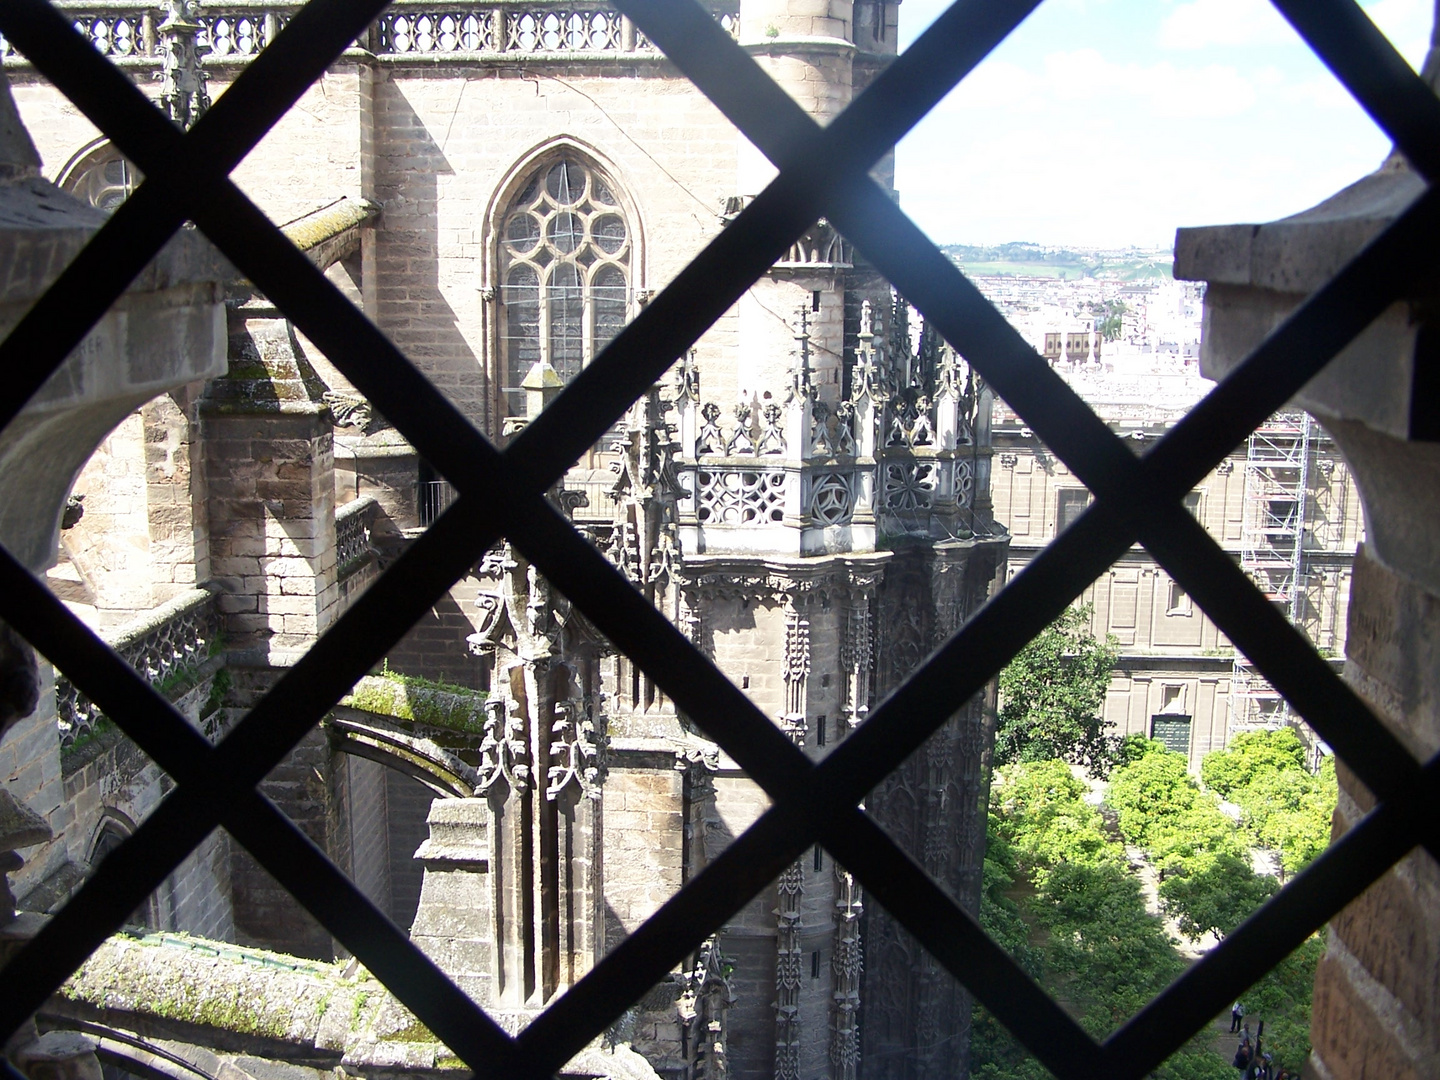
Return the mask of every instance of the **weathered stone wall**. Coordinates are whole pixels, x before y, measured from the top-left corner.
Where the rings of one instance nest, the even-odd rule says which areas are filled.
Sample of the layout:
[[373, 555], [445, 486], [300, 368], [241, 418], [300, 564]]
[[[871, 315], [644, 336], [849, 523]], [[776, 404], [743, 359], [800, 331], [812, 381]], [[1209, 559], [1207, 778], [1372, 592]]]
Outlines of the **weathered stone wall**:
[[488, 689], [485, 667], [481, 659], [470, 651], [466, 638], [478, 631], [477, 614], [474, 604], [477, 588], [476, 579], [468, 577], [457, 583], [417, 621], [402, 639], [387, 653], [386, 662], [392, 671], [476, 689]]
[[82, 500], [84, 514], [60, 535], [61, 555], [72, 565], [82, 593], [72, 598], [94, 607], [97, 626], [117, 626], [209, 579], [208, 524], [204, 511], [206, 492], [196, 405], [200, 384], [157, 397], [126, 418], [100, 445], [77, 477], [72, 493]]
[[[1312, 1014], [1313, 1063], [1324, 1080], [1360, 1080], [1373, 1075], [1412, 1080], [1435, 1076], [1440, 1068], [1440, 867], [1431, 855], [1416, 848], [1330, 923], [1328, 949], [1317, 973]], [[1440, 596], [1382, 564], [1363, 548], [1355, 562], [1355, 588], [1351, 603], [1346, 677], [1409, 750], [1424, 761], [1440, 748]], [[1338, 837], [1374, 806], [1373, 796], [1342, 764], [1339, 769], [1341, 793], [1333, 830]]]
[[415, 916], [420, 895], [423, 867], [413, 856], [429, 833], [425, 818], [435, 794], [419, 782], [394, 770], [386, 769], [384, 777], [387, 814], [391, 901], [390, 916], [401, 928], [409, 928]]
[[193, 384], [152, 400], [141, 409], [145, 441], [146, 491], [150, 546], [150, 574], [157, 604], [210, 580], [208, 521], [205, 509], [208, 498], [198, 413], [201, 384]]
[[356, 756], [348, 755], [344, 758], [346, 805], [351, 852], [351, 875], [358, 888], [382, 911], [391, 912], [392, 896], [390, 870], [390, 835], [387, 823], [386, 766]]
[[100, 445], [84, 467], [71, 492], [84, 500], [84, 514], [76, 524], [61, 534], [62, 550], [89, 588], [98, 615], [111, 624], [125, 622], [156, 603], [152, 585], [150, 532], [147, 512], [145, 422], [139, 410], [126, 418]]
[[[50, 820], [69, 865], [22, 899], [30, 908], [50, 908], [58, 904], [105, 853], [104, 833], [123, 838], [149, 816], [174, 786], [174, 781], [127, 737], [114, 728], [104, 727], [88, 740], [57, 756], [63, 771], [63, 800]], [[144, 908], [149, 928], [190, 933], [219, 940], [233, 940], [229, 871], [229, 838], [221, 829], [208, 836], [156, 890]], [[219, 733], [225, 714], [217, 708], [215, 678], [221, 667], [214, 659], [172, 701], [179, 712], [209, 736]]]
[[683, 885], [687, 868], [684, 864], [684, 773], [675, 768], [674, 752], [634, 750], [625, 747], [611, 753], [603, 793], [603, 830], [605, 949], [612, 949], [652, 914]]
[[[39, 663], [39, 704], [33, 713], [15, 723], [0, 740], [0, 777], [4, 778], [9, 793], [18, 801], [49, 821], [56, 819], [64, 800], [59, 750], [60, 740], [55, 711], [54, 669], [42, 659]], [[62, 866], [65, 860], [64, 840], [19, 850], [26, 864], [9, 875], [12, 892], [21, 898]]]
[[225, 591], [219, 600], [231, 650], [243, 650], [257, 658], [301, 652], [333, 621], [337, 595], [334, 532], [333, 448], [328, 417], [318, 412], [295, 414], [232, 414], [212, 412], [205, 419], [213, 579]]
[[[329, 935], [238, 843], [233, 846], [230, 871], [235, 905], [235, 939], [238, 943], [321, 959], [332, 958], [335, 948]], [[259, 787], [303, 832], [343, 868], [348, 866], [349, 837], [337, 833], [340, 823], [333, 811], [332, 789], [343, 783], [343, 762], [331, 749], [324, 733], [314, 728], [271, 772]], [[247, 711], [274, 682], [278, 674], [271, 668], [247, 668], [232, 666], [231, 707]]]
[[412, 940], [475, 1001], [488, 1005], [497, 999], [495, 963], [494, 887], [491, 875], [498, 870], [494, 862], [502, 853], [494, 851], [490, 832], [491, 810], [487, 799], [434, 799], [426, 819], [430, 833], [415, 855], [425, 868], [419, 907], [411, 931]]
[[524, 68], [498, 67], [466, 79], [445, 65], [381, 64], [374, 79], [375, 197], [387, 208], [376, 238], [378, 324], [476, 421], [490, 421], [489, 387], [478, 377], [495, 351], [495, 301], [480, 291], [498, 285], [492, 276], [493, 215], [519, 179], [514, 170], [536, 151], [564, 137], [601, 162], [636, 209], [630, 229], [639, 240], [631, 284], [634, 291], [662, 287], [718, 229], [724, 197], [733, 193], [735, 146], [733, 130], [691, 85], [653, 60], [621, 65], [532, 63]]

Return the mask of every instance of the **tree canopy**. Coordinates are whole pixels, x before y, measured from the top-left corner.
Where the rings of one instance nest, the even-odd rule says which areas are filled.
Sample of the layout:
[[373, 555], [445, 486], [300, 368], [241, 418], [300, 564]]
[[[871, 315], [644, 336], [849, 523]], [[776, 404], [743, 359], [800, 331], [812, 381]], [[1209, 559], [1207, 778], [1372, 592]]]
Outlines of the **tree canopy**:
[[1092, 605], [1070, 608], [1019, 652], [999, 676], [1000, 705], [994, 757], [998, 764], [1059, 759], [1085, 766], [1093, 775], [1103, 777], [1112, 769], [1119, 751], [1119, 739], [1105, 734], [1102, 709], [1119, 646], [1113, 637], [1100, 641], [1089, 631]]
[[1278, 852], [1286, 874], [1298, 873], [1324, 849], [1330, 840], [1331, 819], [1337, 796], [1333, 757], [1325, 758], [1317, 775], [1306, 767], [1306, 750], [1292, 727], [1237, 734], [1227, 749], [1208, 754], [1202, 763], [1202, 777], [1207, 787], [1242, 809], [1241, 824], [1253, 843]]

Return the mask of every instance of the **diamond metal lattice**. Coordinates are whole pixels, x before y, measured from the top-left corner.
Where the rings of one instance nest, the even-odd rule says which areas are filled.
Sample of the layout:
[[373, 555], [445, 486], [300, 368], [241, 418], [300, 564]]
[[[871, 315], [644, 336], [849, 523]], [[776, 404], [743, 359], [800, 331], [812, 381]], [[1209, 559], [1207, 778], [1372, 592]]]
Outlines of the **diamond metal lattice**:
[[[0, 30], [146, 172], [148, 178], [0, 348], [0, 364], [14, 376], [0, 416], [7, 423], [170, 234], [189, 216], [369, 397], [394, 402], [390, 418], [463, 494], [216, 748], [212, 748], [6, 553], [0, 559], [0, 616], [11, 622], [179, 781], [179, 787], [12, 962], [0, 992], [0, 1030], [9, 1035], [216, 823], [225, 827], [479, 1075], [548, 1076], [817, 838], [1058, 1076], [1141, 1076], [1418, 842], [1437, 852], [1437, 763], [1417, 765], [1207, 537], [1179, 500], [1210, 467], [1428, 268], [1440, 217], [1440, 197], [1428, 192], [1295, 315], [1143, 460], [1133, 457], [866, 177], [864, 171], [1035, 6], [961, 0], [823, 133], [697, 6], [672, 0], [623, 0], [617, 5], [782, 169], [779, 176], [503, 454], [498, 453], [225, 179], [238, 160], [384, 5], [313, 0], [187, 136], [170, 125], [42, 0], [10, 0], [0, 12]], [[552, 510], [539, 494], [823, 212], [947, 336], [1095, 493], [1097, 502], [819, 765], [812, 765]], [[1142, 541], [1384, 802], [1244, 926], [1101, 1046], [1084, 1034], [855, 804], [1136, 538]], [[458, 991], [253, 787], [356, 679], [503, 533], [772, 794], [772, 809], [518, 1037], [510, 1039]], [[1349, 0], [1276, 1], [1428, 179], [1440, 171], [1440, 104]]]

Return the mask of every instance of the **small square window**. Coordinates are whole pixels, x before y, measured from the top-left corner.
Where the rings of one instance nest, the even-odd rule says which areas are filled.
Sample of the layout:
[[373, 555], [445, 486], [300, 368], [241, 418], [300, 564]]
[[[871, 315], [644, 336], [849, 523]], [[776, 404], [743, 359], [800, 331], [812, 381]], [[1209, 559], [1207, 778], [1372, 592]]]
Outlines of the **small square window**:
[[1172, 579], [1168, 583], [1168, 593], [1166, 611], [1167, 615], [1178, 616], [1190, 616], [1193, 612], [1193, 607], [1190, 599], [1178, 582]]
[[1161, 688], [1161, 700], [1160, 713], [1168, 715], [1184, 714], [1186, 710], [1185, 705], [1185, 684], [1163, 684]]

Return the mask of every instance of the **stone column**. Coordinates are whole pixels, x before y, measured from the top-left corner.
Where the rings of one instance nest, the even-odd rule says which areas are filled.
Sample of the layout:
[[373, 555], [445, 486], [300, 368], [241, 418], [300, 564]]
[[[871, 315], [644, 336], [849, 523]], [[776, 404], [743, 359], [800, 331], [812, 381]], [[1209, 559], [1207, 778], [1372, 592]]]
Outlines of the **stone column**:
[[[738, 305], [740, 336], [736, 387], [741, 399], [763, 409], [766, 393], [782, 401], [794, 357], [798, 309], [806, 310], [815, 382], [823, 399], [838, 401], [846, 256], [832, 229], [823, 223], [809, 231], [783, 260], [747, 292]], [[855, 53], [851, 29], [852, 3], [835, 0], [743, 0], [740, 13], [739, 44], [818, 122], [825, 125], [849, 104], [852, 94], [852, 66]], [[774, 167], [744, 136], [738, 136], [737, 194], [743, 204], [761, 192], [777, 173]]]
[[244, 663], [286, 666], [303, 653], [333, 620], [337, 596], [334, 516], [335, 498], [333, 428], [329, 408], [319, 400], [320, 384], [299, 353], [289, 323], [263, 297], [229, 306], [230, 365], [227, 376], [210, 384], [203, 407], [209, 488], [212, 573], [224, 591], [220, 601], [230, 647]]
[[[249, 709], [332, 623], [339, 608], [336, 557], [333, 428], [329, 407], [321, 401], [322, 385], [306, 361], [287, 320], [263, 297], [249, 297], [227, 303], [229, 323], [229, 370], [208, 385], [201, 409], [207, 479], [211, 565], [233, 684], [226, 705]], [[236, 848], [231, 863], [237, 940], [246, 944], [326, 959], [335, 953], [330, 935], [244, 851]], [[261, 788], [322, 848], [344, 860], [343, 821], [331, 812], [342, 774], [323, 734], [313, 730], [269, 776]], [[328, 793], [317, 798], [317, 783]]]
[[[1440, 750], [1440, 443], [1436, 439], [1434, 299], [1423, 294], [1391, 306], [1294, 399], [1323, 422], [1353, 468], [1365, 507], [1367, 542], [1356, 557], [1350, 604], [1345, 677], [1408, 750], [1423, 762]], [[1440, 865], [1417, 847], [1330, 923], [1327, 951], [1316, 974], [1309, 1073], [1326, 1080], [1356, 1080], [1376, 1076], [1405, 1080], [1434, 1077], [1440, 1047]], [[1181, 230], [1177, 238], [1176, 278], [1207, 281], [1201, 363], [1206, 376], [1222, 377], [1270, 330], [1396, 215], [1424, 185], [1395, 155], [1381, 169], [1309, 211], [1274, 223]], [[1374, 797], [1342, 764], [1334, 832], [1340, 836], [1374, 805]], [[1434, 86], [1440, 57], [1434, 48], [1424, 70]]]
[[425, 865], [419, 903], [410, 938], [477, 1003], [487, 1005], [495, 1000], [494, 957], [496, 934], [491, 866], [490, 807], [486, 798], [457, 799], [443, 798], [434, 800], [427, 818], [430, 834], [414, 855]]

